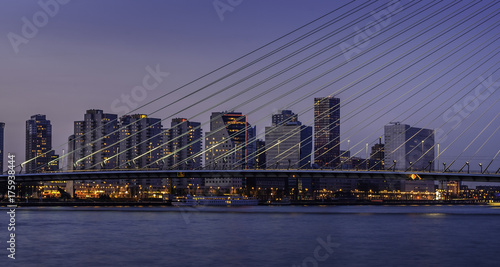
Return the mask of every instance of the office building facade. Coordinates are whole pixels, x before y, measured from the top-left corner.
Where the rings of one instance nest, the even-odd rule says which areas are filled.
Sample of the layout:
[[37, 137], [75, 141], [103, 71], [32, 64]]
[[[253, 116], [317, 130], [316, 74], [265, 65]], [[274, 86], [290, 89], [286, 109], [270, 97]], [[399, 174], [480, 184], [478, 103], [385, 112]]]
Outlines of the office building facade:
[[52, 126], [50, 120], [47, 120], [45, 115], [38, 114], [33, 116], [28, 120], [26, 122], [26, 135], [25, 158], [26, 164], [24, 166], [26, 173], [33, 173], [51, 171], [55, 171], [59, 169], [58, 157], [52, 149]]
[[340, 98], [325, 97], [323, 98], [314, 98], [314, 162], [317, 167], [322, 168], [335, 168], [340, 166]]
[[213, 112], [210, 121], [210, 132], [206, 133], [205, 142], [206, 149], [205, 160], [205, 167], [211, 169], [245, 169], [254, 167], [255, 157], [247, 157], [248, 155], [255, 154], [256, 147], [254, 138], [256, 129], [247, 122], [246, 116], [238, 112]]
[[434, 131], [431, 129], [418, 128], [397, 122], [384, 126], [385, 147], [384, 145], [385, 155], [385, 167], [387, 168], [404, 171], [408, 169], [421, 171], [424, 170], [433, 170], [434, 168], [432, 163], [434, 159]]
[[174, 118], [171, 122], [171, 128], [165, 130], [165, 140], [163, 140], [165, 164], [170, 168], [179, 169], [199, 169], [202, 165], [202, 134], [201, 123], [197, 122], [191, 122], [184, 118]]
[[93, 109], [86, 111], [83, 121], [74, 121], [74, 142], [73, 147], [68, 147], [73, 155], [71, 170], [104, 169], [112, 169], [118, 166], [118, 160], [116, 156], [119, 147], [117, 143], [119, 138], [117, 114], [105, 114], [102, 110]]
[[162, 130], [161, 119], [153, 118], [148, 118], [147, 115], [139, 114], [135, 114], [133, 115], [126, 115], [120, 118], [119, 148], [118, 152], [119, 168], [127, 169], [134, 168], [156, 168], [159, 160], [162, 154], [161, 146], [162, 142]]
[[[269, 169], [306, 169], [310, 167], [311, 163], [312, 141], [312, 127], [303, 126], [297, 119], [297, 116], [291, 112], [287, 111], [288, 118], [294, 118], [294, 120], [285, 119], [285, 121], [279, 120], [275, 120], [273, 114], [273, 125], [265, 128], [266, 152], [266, 167]], [[278, 114], [278, 116], [282, 116], [282, 114]]]
[[[212, 112], [210, 119], [210, 131], [205, 134], [205, 168], [210, 169], [221, 169], [223, 170], [255, 168], [255, 162], [256, 146], [255, 135], [256, 129], [248, 123], [246, 115], [239, 112]], [[244, 182], [243, 178], [215, 178], [205, 179], [205, 187], [220, 188], [227, 190], [235, 190], [246, 186]]]

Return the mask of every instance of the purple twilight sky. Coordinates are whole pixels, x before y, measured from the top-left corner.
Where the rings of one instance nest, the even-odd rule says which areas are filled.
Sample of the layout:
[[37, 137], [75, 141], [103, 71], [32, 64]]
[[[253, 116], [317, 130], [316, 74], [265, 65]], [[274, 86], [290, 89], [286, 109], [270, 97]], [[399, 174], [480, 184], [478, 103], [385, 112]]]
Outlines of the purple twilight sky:
[[[383, 125], [395, 120], [418, 127], [439, 129], [438, 137], [443, 154], [440, 162], [458, 159], [455, 168], [459, 168], [467, 160], [471, 161], [471, 169], [478, 169], [478, 163], [488, 164], [499, 151], [499, 95], [495, 81], [500, 78], [497, 68], [499, 59], [499, 5], [495, 1], [475, 2], [386, 1], [206, 0], [135, 1], [131, 0], [59, 0], [19, 1], [9, 0], [0, 2], [0, 122], [5, 122], [5, 151], [17, 154], [19, 163], [24, 160], [25, 138], [25, 121], [33, 114], [45, 114], [53, 125], [53, 147], [60, 155], [73, 131], [73, 121], [82, 120], [86, 109], [98, 109], [122, 115], [134, 105], [143, 105], [281, 36], [338, 8], [339, 10], [247, 57], [135, 112], [148, 114], [167, 106], [150, 116], [164, 119], [162, 127], [169, 127], [171, 118], [184, 117], [206, 124], [212, 111], [236, 110], [248, 114], [248, 119], [261, 135], [272, 120], [265, 116], [284, 108], [292, 109], [303, 123], [312, 125], [313, 113], [311, 109], [314, 97], [333, 95], [341, 98], [341, 149], [347, 149], [348, 139], [352, 151], [363, 158], [365, 143], [374, 144], [383, 133]], [[330, 20], [336, 19], [333, 24], [239, 72], [197, 93], [191, 93]], [[330, 33], [331, 37], [287, 60], [261, 71], [267, 65]], [[328, 48], [325, 52], [264, 83], [253, 86], [306, 57]], [[150, 90], [139, 91], [134, 88], [145, 83], [151, 86]], [[500, 166], [500, 160], [496, 159], [489, 169], [495, 172]], [[324, 64], [305, 73], [313, 65], [332, 58]], [[260, 72], [241, 82], [232, 84], [256, 71]], [[146, 79], [153, 71], [159, 72], [156, 79]], [[279, 87], [280, 83], [296, 76], [301, 75]], [[209, 96], [227, 87], [226, 91]], [[329, 69], [328, 74], [317, 77]]]

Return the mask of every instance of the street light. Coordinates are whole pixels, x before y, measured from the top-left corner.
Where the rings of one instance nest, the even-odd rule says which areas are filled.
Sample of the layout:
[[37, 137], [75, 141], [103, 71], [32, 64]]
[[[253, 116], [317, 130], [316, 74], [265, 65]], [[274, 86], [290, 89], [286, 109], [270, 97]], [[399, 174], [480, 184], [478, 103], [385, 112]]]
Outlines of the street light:
[[481, 169], [481, 175], [483, 172], [482, 163], [479, 163], [479, 165]]
[[469, 162], [466, 162], [468, 169], [467, 173], [469, 174], [470, 173], [470, 169]]

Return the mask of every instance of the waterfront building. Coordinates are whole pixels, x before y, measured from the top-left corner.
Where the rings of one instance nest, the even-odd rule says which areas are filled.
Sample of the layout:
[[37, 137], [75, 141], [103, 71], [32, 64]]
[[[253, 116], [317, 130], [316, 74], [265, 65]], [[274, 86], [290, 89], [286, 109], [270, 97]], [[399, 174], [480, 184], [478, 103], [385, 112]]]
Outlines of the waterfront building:
[[[312, 142], [312, 127], [303, 125], [298, 119], [297, 115], [290, 111], [286, 110], [278, 114], [273, 114], [272, 126], [265, 128], [266, 164], [266, 169], [309, 169], [311, 166]], [[306, 189], [311, 190], [311, 178], [298, 178], [290, 177], [287, 182], [287, 186], [291, 188], [293, 193], [297, 193]], [[270, 189], [287, 187], [283, 184], [270, 178], [256, 183], [256, 187]]]
[[118, 166], [118, 161], [116, 155], [118, 151], [119, 147], [117, 143], [119, 138], [117, 114], [105, 114], [102, 110], [93, 109], [87, 110], [83, 121], [74, 121], [74, 137], [68, 147], [68, 153], [73, 153], [72, 163], [68, 162], [71, 166], [71, 170], [106, 169], [112, 169]]
[[256, 168], [259, 169], [266, 169], [266, 157], [267, 153], [265, 144], [267, 143], [264, 140], [258, 139], [256, 141], [256, 156], [255, 154]]
[[26, 173], [53, 171], [58, 170], [59, 166], [58, 157], [52, 149], [52, 126], [50, 120], [47, 120], [45, 115], [38, 114], [33, 116], [28, 120], [26, 122], [26, 132], [25, 161], [28, 162], [24, 165]]
[[384, 160], [385, 154], [384, 144], [382, 144], [381, 139], [380, 137], [379, 139], [379, 143], [374, 145], [371, 147], [370, 160], [370, 169], [373, 170], [383, 170], [385, 164]]
[[402, 124], [397, 122], [384, 126], [384, 135], [385, 139], [384, 154], [385, 167], [397, 170], [407, 171], [406, 169], [423, 171], [424, 170], [433, 170], [434, 168], [432, 163], [434, 159], [434, 131], [431, 129], [426, 129], [409, 126], [411, 125]]
[[247, 121], [247, 117], [239, 112], [213, 112], [210, 119], [210, 132], [206, 133], [205, 142], [206, 150], [205, 167], [212, 169], [245, 169], [254, 167], [254, 158], [247, 158], [247, 155], [252, 154], [255, 150], [255, 135], [255, 127], [252, 127]]
[[118, 152], [119, 168], [123, 168], [127, 169], [132, 168], [152, 168], [157, 167], [157, 163], [161, 156], [162, 152], [161, 150], [162, 138], [161, 134], [162, 130], [161, 119], [155, 118], [148, 118], [147, 115], [139, 114], [135, 114], [133, 115], [126, 115], [120, 118], [119, 148]]
[[[247, 116], [239, 112], [212, 112], [210, 119], [210, 132], [206, 133], [205, 140], [206, 151], [205, 154], [205, 168], [212, 169], [247, 169], [255, 167], [255, 157], [247, 157], [255, 153], [256, 149], [255, 134], [256, 136], [256, 128], [251, 126], [247, 121]], [[205, 187], [232, 189], [243, 187], [243, 178], [215, 178], [205, 180]]]
[[272, 115], [272, 125], [288, 124], [290, 125], [298, 122], [298, 115], [293, 113], [291, 110], [281, 110], [279, 113], [275, 114]]
[[173, 118], [171, 124], [171, 128], [165, 130], [164, 141], [164, 150], [165, 162], [167, 166], [176, 169], [197, 169], [201, 167], [202, 153], [201, 155], [202, 145], [202, 134], [201, 123], [197, 122], [191, 122], [184, 118]]
[[314, 98], [314, 164], [320, 168], [335, 168], [341, 164], [340, 156], [340, 99], [331, 97]]
[[[190, 170], [202, 168], [202, 134], [201, 123], [190, 121], [184, 118], [174, 118], [171, 122], [171, 128], [167, 129], [164, 129], [163, 140], [163, 157], [164, 167], [169, 168], [183, 170]], [[177, 191], [184, 191], [187, 193], [194, 193], [190, 190], [204, 185], [203, 179], [187, 178], [173, 178], [170, 182], [169, 186], [176, 189], [183, 189]]]
[[267, 169], [309, 169], [311, 164], [312, 138], [312, 127], [301, 125], [301, 122], [297, 120], [297, 116], [290, 111], [286, 112], [288, 113], [278, 114], [279, 118], [285, 115], [284, 114], [288, 115], [288, 118], [293, 118], [293, 120], [284, 121], [282, 120], [275, 120], [275, 116], [273, 115], [273, 125], [265, 128], [265, 130]]
[[[157, 168], [159, 160], [162, 154], [161, 148], [162, 142], [162, 130], [161, 119], [155, 118], [149, 118], [143, 114], [134, 114], [122, 116], [119, 123], [119, 146], [117, 151], [118, 155], [118, 168], [125, 169]], [[161, 179], [143, 179], [141, 180], [130, 179], [126, 180], [121, 180], [119, 183], [128, 185], [139, 193], [149, 190], [153, 186], [158, 186], [162, 184]]]

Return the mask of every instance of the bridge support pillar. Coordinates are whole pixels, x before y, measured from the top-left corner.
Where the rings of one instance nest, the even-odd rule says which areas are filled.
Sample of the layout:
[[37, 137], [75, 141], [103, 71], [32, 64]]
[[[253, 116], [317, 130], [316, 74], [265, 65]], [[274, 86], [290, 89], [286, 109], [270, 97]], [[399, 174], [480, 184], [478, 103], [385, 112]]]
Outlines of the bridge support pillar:
[[74, 181], [72, 180], [70, 180], [66, 182], [66, 191], [69, 195], [70, 193], [71, 198], [74, 198]]

